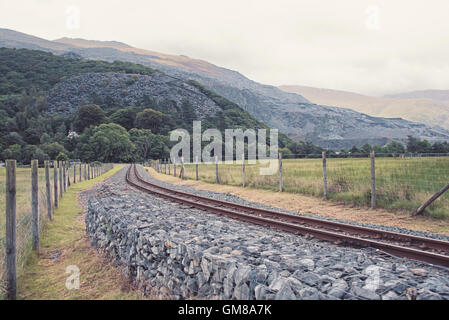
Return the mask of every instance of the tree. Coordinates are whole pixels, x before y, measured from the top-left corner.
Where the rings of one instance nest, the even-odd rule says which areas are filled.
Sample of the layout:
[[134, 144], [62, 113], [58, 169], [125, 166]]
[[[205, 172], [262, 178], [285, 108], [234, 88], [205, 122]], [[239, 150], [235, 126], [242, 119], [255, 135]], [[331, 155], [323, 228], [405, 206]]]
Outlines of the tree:
[[290, 149], [286, 148], [280, 148], [279, 151], [279, 153], [282, 153], [283, 158], [287, 159], [292, 158], [293, 158], [293, 155]]
[[94, 129], [92, 137], [88, 140], [96, 157], [96, 160], [103, 162], [125, 162], [132, 161], [134, 157], [135, 145], [131, 142], [129, 133], [121, 126], [112, 122], [111, 124], [102, 124]]
[[3, 153], [3, 157], [6, 159], [13, 159], [19, 161], [21, 161], [22, 157], [22, 153], [21, 146], [17, 144], [14, 144], [5, 149]]
[[68, 161], [69, 159], [69, 158], [65, 153], [61, 152], [56, 156], [56, 160], [59, 161]]
[[120, 109], [113, 113], [110, 117], [110, 119], [112, 122], [120, 125], [129, 131], [130, 130], [135, 127], [134, 126], [134, 125], [136, 117], [136, 112], [135, 108], [130, 106], [126, 108]]
[[136, 119], [136, 127], [142, 129], [149, 129], [154, 133], [158, 133], [160, 132], [160, 128], [162, 124], [163, 115], [161, 112], [153, 110], [148, 108], [137, 114]]
[[148, 159], [149, 152], [155, 135], [151, 133], [151, 130], [145, 129], [139, 129], [133, 128], [133, 129], [129, 131], [130, 136], [131, 140], [135, 145], [137, 150], [136, 149], [138, 156], [135, 160], [144, 161]]
[[74, 124], [76, 132], [83, 133], [84, 129], [90, 126], [97, 126], [101, 124], [106, 122], [106, 115], [102, 108], [94, 104], [82, 106], [78, 109]]
[[46, 144], [51, 142], [51, 138], [49, 134], [45, 133], [43, 133], [43, 134], [40, 138], [40, 144]]
[[419, 144], [420, 140], [417, 138], [410, 135], [408, 135], [407, 140], [407, 145], [406, 143], [407, 149], [407, 151], [411, 153], [415, 153], [419, 152]]
[[15, 132], [11, 132], [9, 133], [3, 137], [3, 138], [7, 145], [12, 145], [17, 144], [21, 146], [23, 146], [26, 144], [25, 142], [19, 133]]
[[446, 142], [435, 142], [432, 146], [432, 153], [449, 153], [449, 143], [445, 141]]
[[391, 141], [384, 147], [385, 153], [396, 154], [401, 154], [405, 153], [405, 148], [403, 144], [399, 142], [395, 141]]
[[366, 143], [360, 148], [360, 152], [364, 154], [369, 154], [371, 152], [372, 148], [370, 144]]
[[63, 153], [67, 154], [67, 151], [62, 145], [57, 142], [55, 142], [48, 144], [44, 144], [40, 146], [43, 151], [52, 159], [54, 159], [56, 158], [58, 154]]
[[354, 145], [349, 151], [350, 155], [352, 156], [356, 155], [360, 153], [360, 150]]
[[135, 129], [130, 130], [131, 141], [135, 144], [137, 150], [136, 151], [137, 155], [136, 160], [144, 161], [150, 158], [163, 158], [168, 156], [169, 152], [167, 145], [168, 141], [167, 137], [160, 135], [153, 134], [150, 130], [144, 129], [137, 129], [133, 128]]
[[421, 141], [420, 139], [409, 135], [407, 139], [407, 151], [411, 153], [431, 153], [432, 151], [432, 145], [426, 140]]

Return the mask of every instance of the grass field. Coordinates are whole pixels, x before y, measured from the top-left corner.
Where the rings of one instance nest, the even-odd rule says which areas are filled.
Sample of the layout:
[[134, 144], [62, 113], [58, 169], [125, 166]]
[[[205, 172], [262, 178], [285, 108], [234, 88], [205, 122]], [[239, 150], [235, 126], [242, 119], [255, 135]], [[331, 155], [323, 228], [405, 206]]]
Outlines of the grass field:
[[[412, 211], [418, 207], [432, 195], [449, 182], [449, 157], [395, 158], [380, 158], [376, 159], [376, 180], [377, 206], [385, 209]], [[328, 198], [334, 200], [348, 204], [362, 206], [370, 206], [371, 196], [370, 158], [355, 158], [347, 159], [327, 158]], [[289, 159], [283, 161], [283, 171], [284, 191], [322, 197], [323, 193], [323, 172], [321, 159]], [[270, 176], [259, 175], [260, 164], [246, 165], [246, 186], [259, 189], [279, 190], [279, 172]], [[242, 166], [234, 164], [219, 164], [219, 171], [220, 183], [232, 185], [242, 185]], [[427, 215], [437, 218], [449, 218], [449, 193], [445, 193], [426, 210]], [[215, 164], [199, 164], [199, 180], [215, 183]], [[185, 176], [190, 179], [195, 179], [195, 164], [185, 164], [186, 171]], [[179, 165], [176, 173], [179, 173]]]

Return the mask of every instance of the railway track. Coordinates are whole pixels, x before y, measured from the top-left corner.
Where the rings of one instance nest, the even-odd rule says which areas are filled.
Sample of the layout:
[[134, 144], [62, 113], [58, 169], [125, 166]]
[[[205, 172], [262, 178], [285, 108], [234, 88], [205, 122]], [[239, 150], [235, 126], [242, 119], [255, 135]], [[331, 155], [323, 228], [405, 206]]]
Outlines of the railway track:
[[138, 172], [137, 167], [133, 164], [127, 170], [126, 179], [127, 183], [144, 192], [153, 194], [186, 205], [254, 224], [270, 227], [300, 235], [311, 236], [338, 244], [359, 247], [372, 247], [396, 256], [422, 261], [433, 264], [449, 267], [449, 242], [441, 240], [399, 233], [343, 223], [324, 220], [311, 217], [294, 215], [270, 210], [253, 207], [205, 197], [160, 186], [149, 182], [142, 178]]

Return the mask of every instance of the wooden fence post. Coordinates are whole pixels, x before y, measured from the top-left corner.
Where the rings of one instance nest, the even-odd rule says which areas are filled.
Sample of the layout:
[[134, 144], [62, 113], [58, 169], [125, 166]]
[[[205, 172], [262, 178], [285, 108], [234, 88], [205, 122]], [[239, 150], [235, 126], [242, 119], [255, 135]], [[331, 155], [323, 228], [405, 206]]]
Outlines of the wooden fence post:
[[50, 177], [49, 162], [48, 160], [44, 162], [45, 164], [45, 170], [46, 186], [46, 190], [47, 196], [46, 194], [47, 202], [47, 211], [49, 219], [49, 220], [53, 220], [52, 209], [51, 192]]
[[60, 198], [64, 197], [63, 196], [63, 166], [62, 161], [58, 161], [59, 173], [59, 186]]
[[54, 198], [55, 208], [58, 208], [59, 203], [58, 184], [58, 162], [55, 160], [53, 160], [53, 166], [54, 176], [53, 180], [54, 194]]
[[38, 160], [31, 160], [31, 190], [32, 202], [31, 200], [32, 208], [32, 231], [33, 245], [33, 249], [37, 251], [39, 250], [39, 201], [38, 197], [39, 193], [38, 174]]
[[67, 166], [65, 161], [63, 161], [63, 180], [64, 194], [67, 190]]
[[174, 175], [176, 178], [176, 161], [174, 161]]
[[171, 159], [167, 160], [169, 161], [168, 166], [168, 175], [171, 175]]
[[199, 180], [199, 169], [198, 156], [196, 156], [196, 180]]
[[449, 183], [447, 184], [435, 194], [430, 198], [427, 201], [411, 214], [413, 216], [422, 214], [425, 209], [426, 208], [431, 204], [439, 197], [448, 190], [449, 190]]
[[83, 181], [82, 180], [82, 173], [81, 169], [82, 165], [80, 162], [79, 167], [79, 182]]
[[216, 172], [216, 183], [219, 184], [220, 182], [219, 178], [218, 163], [218, 156], [215, 156]]
[[77, 183], [76, 182], [76, 164], [74, 164], [73, 167], [73, 184]]
[[375, 152], [373, 151], [372, 150], [370, 154], [371, 162], [371, 208], [374, 209], [376, 208], [376, 186], [375, 167]]
[[185, 172], [184, 162], [184, 158], [182, 155], [181, 160], [181, 170], [180, 174], [182, 181], [184, 178], [184, 172], [185, 174], [184, 170]]
[[245, 165], [245, 156], [246, 155], [242, 154], [242, 185], [244, 189], [245, 187], [246, 178]]
[[6, 297], [10, 300], [16, 300], [17, 286], [16, 249], [16, 160], [6, 160], [6, 233], [6, 272], [7, 288]]
[[66, 183], [67, 181], [66, 185], [66, 189], [69, 189], [67, 188], [71, 185], [70, 174], [70, 169], [69, 165], [67, 165], [66, 170], [67, 179]]
[[282, 157], [282, 153], [279, 153], [279, 172], [280, 176], [279, 185], [279, 191], [282, 192], [283, 190], [283, 174]]
[[324, 200], [327, 200], [327, 158], [326, 151], [322, 152], [323, 170], [323, 196]]

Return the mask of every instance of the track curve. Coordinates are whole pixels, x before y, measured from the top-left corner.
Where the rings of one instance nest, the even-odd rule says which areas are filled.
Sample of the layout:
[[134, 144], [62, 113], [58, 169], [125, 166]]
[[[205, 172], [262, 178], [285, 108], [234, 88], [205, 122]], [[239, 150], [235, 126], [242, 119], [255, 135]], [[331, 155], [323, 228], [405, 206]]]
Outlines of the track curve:
[[441, 240], [410, 235], [360, 226], [325, 220], [304, 216], [300, 216], [264, 209], [257, 208], [205, 197], [160, 186], [149, 182], [142, 178], [138, 172], [136, 165], [132, 163], [125, 174], [127, 183], [144, 192], [153, 194], [170, 200], [197, 208], [243, 221], [302, 235], [310, 235], [320, 239], [330, 241], [342, 245], [361, 247], [372, 247], [396, 256], [408, 258], [442, 266], [449, 267], [449, 242]]

